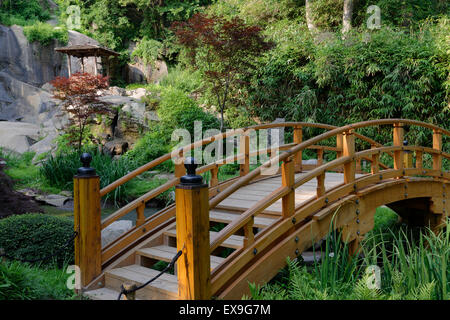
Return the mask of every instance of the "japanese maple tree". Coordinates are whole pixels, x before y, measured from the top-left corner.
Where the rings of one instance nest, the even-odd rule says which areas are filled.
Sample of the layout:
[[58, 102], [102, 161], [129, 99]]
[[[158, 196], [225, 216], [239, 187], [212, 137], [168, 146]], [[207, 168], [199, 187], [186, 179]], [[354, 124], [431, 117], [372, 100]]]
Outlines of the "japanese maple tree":
[[100, 95], [97, 93], [101, 89], [106, 89], [108, 86], [108, 77], [104, 77], [100, 75], [97, 76], [86, 73], [77, 73], [68, 78], [64, 77], [56, 77], [51, 83], [55, 88], [54, 97], [63, 101], [62, 106], [63, 110], [70, 114], [70, 122], [76, 129], [72, 134], [78, 142], [78, 150], [81, 151], [82, 142], [86, 127], [93, 119], [94, 115], [107, 113], [109, 109], [108, 107], [109, 103], [99, 100]]
[[257, 26], [246, 25], [244, 21], [236, 17], [231, 20], [227, 20], [222, 17], [215, 15], [208, 16], [199, 12], [185, 22], [174, 22], [171, 28], [174, 32], [179, 44], [184, 47], [194, 69], [200, 70], [210, 86], [211, 91], [215, 95], [221, 115], [221, 132], [224, 128], [224, 111], [231, 93], [237, 90], [246, 83], [245, 79], [249, 76], [256, 67], [256, 58], [272, 47], [272, 43], [265, 41], [261, 33], [262, 29]]

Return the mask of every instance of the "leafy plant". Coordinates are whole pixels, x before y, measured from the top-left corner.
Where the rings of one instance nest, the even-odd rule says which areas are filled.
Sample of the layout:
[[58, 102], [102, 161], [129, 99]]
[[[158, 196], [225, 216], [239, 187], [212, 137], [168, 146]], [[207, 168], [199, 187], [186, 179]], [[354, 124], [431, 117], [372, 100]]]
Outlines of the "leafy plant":
[[[60, 266], [66, 263], [73, 263], [74, 255], [73, 243], [69, 242], [73, 233], [73, 222], [66, 218], [52, 216], [40, 214], [25, 214], [12, 216], [0, 220], [0, 247], [4, 248], [7, 255], [16, 259], [33, 260], [53, 256], [50, 259], [36, 263], [44, 265], [52, 265], [55, 263]], [[59, 252], [69, 241], [67, 249]]]
[[39, 42], [41, 45], [46, 46], [48, 45], [55, 39], [64, 45], [68, 43], [68, 33], [66, 28], [60, 27], [56, 28], [49, 24], [41, 22], [34, 23], [36, 24], [23, 27], [23, 31], [29, 42]]
[[86, 73], [76, 73], [68, 78], [62, 77], [58, 77], [50, 83], [55, 87], [55, 95], [54, 97], [63, 101], [62, 106], [63, 110], [72, 116], [70, 120], [76, 130], [68, 131], [78, 142], [78, 150], [81, 151], [81, 148], [86, 126], [93, 121], [93, 116], [95, 115], [107, 113], [109, 104], [98, 99], [98, 90], [107, 88], [108, 84], [108, 78], [100, 75], [97, 76]]
[[254, 60], [271, 47], [271, 43], [265, 41], [262, 35], [260, 27], [246, 25], [244, 21], [237, 17], [230, 20], [214, 15], [208, 17], [204, 14], [197, 13], [186, 22], [175, 22], [172, 27], [178, 41], [185, 49], [194, 69], [201, 70], [203, 76], [208, 83], [212, 92], [215, 96], [221, 115], [221, 132], [224, 128], [224, 113], [231, 91], [240, 89], [246, 78], [255, 68]]

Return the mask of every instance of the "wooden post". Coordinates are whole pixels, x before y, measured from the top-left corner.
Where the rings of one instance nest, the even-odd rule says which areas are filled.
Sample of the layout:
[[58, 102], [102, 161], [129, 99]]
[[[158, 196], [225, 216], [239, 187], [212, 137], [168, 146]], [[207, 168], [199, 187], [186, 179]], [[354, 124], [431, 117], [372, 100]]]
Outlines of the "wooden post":
[[97, 77], [98, 73], [97, 58], [97, 57], [95, 54], [94, 59], [94, 66], [95, 74]]
[[254, 234], [253, 230], [254, 224], [254, 217], [252, 217], [250, 221], [244, 226], [244, 247], [248, 247], [249, 245], [253, 244], [254, 240]]
[[317, 167], [321, 166], [323, 164], [323, 160], [324, 150], [322, 149], [318, 149], [317, 152]]
[[416, 151], [416, 169], [423, 169], [423, 152], [421, 151]]
[[90, 163], [92, 159], [91, 155], [85, 153], [80, 157], [84, 167], [78, 169], [77, 175], [74, 176], [74, 228], [78, 235], [75, 240], [75, 264], [80, 268], [81, 276], [81, 287], [84, 288], [101, 273], [101, 218], [100, 195], [100, 179], [93, 168], [90, 168]]
[[68, 56], [68, 74], [70, 78], [72, 74], [71, 63], [71, 58], [70, 54], [66, 55]]
[[212, 170], [211, 168], [211, 174], [210, 187], [214, 187], [218, 185], [219, 182], [218, 177], [219, 168], [217, 164]]
[[250, 171], [250, 157], [249, 159], [250, 151], [250, 139], [248, 131], [245, 131], [241, 134], [240, 139], [240, 149], [239, 153], [244, 155], [244, 159], [239, 161], [240, 165], [240, 176], [244, 176], [248, 174]]
[[196, 166], [194, 158], [187, 158], [186, 163], [187, 175], [180, 178], [180, 184], [176, 186], [176, 212], [177, 250], [183, 252], [178, 261], [177, 270], [179, 299], [187, 300], [203, 300], [211, 298], [210, 263], [209, 210], [208, 185], [203, 184], [202, 177], [195, 174]]
[[290, 192], [282, 198], [282, 214], [283, 218], [287, 218], [293, 215], [295, 210], [295, 191], [293, 188], [294, 182], [295, 184], [295, 179], [294, 164], [291, 158], [289, 158], [282, 162], [282, 186], [292, 188]]
[[433, 133], [433, 149], [438, 150], [440, 154], [433, 154], [433, 170], [438, 170], [439, 172], [442, 168], [442, 157], [440, 153], [442, 150], [442, 134], [439, 130], [434, 130]]
[[[378, 153], [372, 155], [371, 170], [371, 174], [377, 174], [379, 171], [379, 162], [380, 154]], [[374, 145], [371, 146], [372, 149], [376, 149], [377, 147]]]
[[181, 150], [176, 159], [175, 164], [175, 172], [174, 170], [175, 177], [179, 178], [186, 174], [186, 170], [184, 165], [183, 162], [183, 156], [184, 152], [185, 151]]
[[[350, 131], [345, 132], [343, 138], [343, 157], [353, 157], [355, 153], [355, 139], [353, 130], [348, 130]], [[355, 179], [356, 164], [355, 160], [351, 160], [351, 161], [345, 164], [344, 165], [344, 182], [345, 184], [352, 183]]]
[[316, 187], [317, 198], [318, 198], [322, 197], [325, 193], [326, 192], [325, 187], [325, 173], [324, 173], [317, 176], [317, 189]]
[[[403, 146], [404, 136], [404, 132], [403, 125], [400, 123], [396, 123], [394, 124], [393, 133], [393, 146]], [[403, 151], [399, 150], [401, 151], [394, 151], [394, 169], [399, 170], [403, 169]]]
[[[302, 172], [302, 151], [296, 152], [298, 153], [294, 155], [294, 162], [295, 172]], [[300, 144], [302, 141], [302, 127], [300, 126], [296, 126], [294, 127], [293, 142], [296, 144]]]
[[82, 65], [82, 73], [86, 72], [85, 71], [84, 61], [84, 57], [81, 57]]
[[[403, 164], [404, 168], [412, 168], [413, 166], [412, 155], [412, 151], [406, 150], [408, 151], [404, 151], [404, 157]], [[405, 147], [408, 146], [408, 141], [406, 140], [404, 140], [403, 144]]]
[[[133, 291], [133, 292], [126, 294], [124, 300], [135, 300], [136, 296], [136, 291]], [[123, 288], [126, 290], [135, 290], [137, 287], [137, 285], [135, 284], [123, 284]]]
[[[337, 134], [336, 137], [336, 147], [337, 147], [339, 151], [336, 152], [336, 159], [337, 159], [343, 156], [343, 134]], [[342, 167], [340, 167], [338, 168], [335, 169], [339, 172], [342, 172]]]
[[141, 205], [136, 208], [137, 217], [136, 222], [136, 227], [141, 226], [145, 221], [145, 214], [144, 216], [145, 208], [145, 203], [142, 203]]

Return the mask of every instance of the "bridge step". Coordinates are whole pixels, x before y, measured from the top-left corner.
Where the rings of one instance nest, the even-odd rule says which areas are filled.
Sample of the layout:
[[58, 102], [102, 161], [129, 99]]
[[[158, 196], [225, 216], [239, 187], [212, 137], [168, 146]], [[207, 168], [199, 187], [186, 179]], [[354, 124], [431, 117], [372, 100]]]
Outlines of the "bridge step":
[[[239, 218], [240, 214], [240, 212], [236, 213], [232, 213], [228, 211], [222, 210], [211, 210], [210, 213], [210, 221], [229, 224], [230, 223], [235, 220]], [[254, 227], [259, 228], [264, 228], [268, 226], [274, 222], [276, 220], [271, 218], [255, 217], [254, 222]]]
[[[159, 245], [161, 246], [157, 246], [149, 248], [145, 248], [141, 249], [136, 252], [139, 255], [153, 259], [168, 262], [170, 262], [177, 252], [177, 248], [163, 245]], [[223, 262], [224, 258], [219, 257], [215, 256], [211, 256], [211, 269], [215, 268]]]
[[[160, 273], [159, 271], [136, 265], [130, 265], [123, 267], [110, 270], [105, 273], [105, 286], [110, 289], [120, 292], [121, 285], [125, 283], [139, 285], [143, 284]], [[166, 273], [142, 289], [136, 292], [136, 298], [139, 299], [151, 300], [158, 299], [166, 299], [170, 300], [174, 299], [178, 299], [178, 289], [177, 276]]]
[[[243, 246], [244, 236], [232, 235], [227, 239], [223, 242], [221, 246], [229, 248], [236, 249], [240, 248]], [[176, 229], [170, 229], [172, 230], [165, 231], [164, 234], [170, 237], [176, 238]], [[210, 241], [211, 241], [216, 237], [217, 237], [218, 232], [210, 231]]]
[[[83, 295], [87, 297], [91, 300], [117, 300], [120, 293], [121, 292], [108, 288], [104, 287], [106, 288], [102, 288], [94, 290], [93, 290], [83, 293]], [[137, 299], [135, 300], [139, 300], [141, 299]]]

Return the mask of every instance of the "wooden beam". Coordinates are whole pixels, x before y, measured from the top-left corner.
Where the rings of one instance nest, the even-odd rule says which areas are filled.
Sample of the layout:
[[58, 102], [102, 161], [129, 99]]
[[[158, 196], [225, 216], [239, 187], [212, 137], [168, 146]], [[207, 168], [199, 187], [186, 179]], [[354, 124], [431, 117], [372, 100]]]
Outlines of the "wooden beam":
[[240, 176], [242, 176], [247, 175], [250, 171], [250, 140], [249, 131], [246, 130], [241, 134], [240, 139], [240, 148], [239, 153], [244, 155], [244, 157], [240, 162]]
[[[434, 149], [440, 152], [442, 151], [442, 134], [441, 132], [437, 130], [433, 130], [433, 149]], [[442, 170], [442, 157], [440, 153], [438, 154], [433, 154], [433, 170], [438, 170], [438, 171]]]
[[179, 298], [186, 300], [203, 300], [211, 298], [210, 264], [209, 209], [208, 188], [206, 184], [194, 185], [186, 185], [180, 184], [176, 186], [176, 217], [177, 225], [176, 229], [177, 239], [177, 250], [182, 252], [182, 256], [179, 258], [177, 267], [178, 287]]
[[[354, 131], [352, 130], [348, 130], [350, 131], [345, 132], [343, 138], [343, 157], [353, 157], [355, 153], [355, 140]], [[347, 184], [352, 182], [355, 180], [356, 166], [355, 160], [353, 160], [343, 165], [345, 166], [344, 167], [344, 183]]]
[[67, 57], [68, 55], [68, 74], [70, 78], [72, 74], [71, 61], [71, 57], [68, 53]]
[[[401, 123], [395, 123], [393, 126], [393, 146], [403, 146], [404, 136], [404, 131], [403, 124]], [[394, 169], [399, 170], [403, 169], [404, 168], [403, 163], [403, 154], [404, 152], [400, 150], [401, 151], [394, 151]]]
[[75, 264], [80, 268], [81, 276], [81, 287], [83, 288], [101, 274], [101, 225], [100, 192], [100, 179], [98, 175], [90, 176], [77, 176], [74, 177], [74, 228], [78, 235], [75, 240]]
[[295, 210], [295, 191], [293, 187], [295, 180], [294, 163], [291, 158], [286, 159], [288, 160], [283, 161], [281, 171], [282, 169], [282, 186], [285, 187], [291, 188], [288, 194], [282, 197], [282, 214], [283, 218], [287, 218], [293, 215]]
[[[293, 137], [293, 141], [295, 144], [299, 144], [302, 142], [303, 136], [302, 131], [302, 127], [300, 126], [295, 126], [294, 129]], [[298, 151], [294, 156], [295, 172], [302, 172], [302, 151]]]

